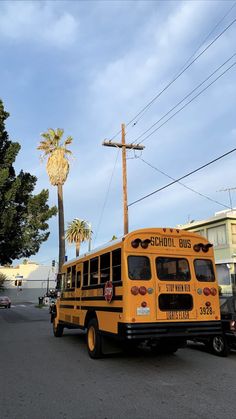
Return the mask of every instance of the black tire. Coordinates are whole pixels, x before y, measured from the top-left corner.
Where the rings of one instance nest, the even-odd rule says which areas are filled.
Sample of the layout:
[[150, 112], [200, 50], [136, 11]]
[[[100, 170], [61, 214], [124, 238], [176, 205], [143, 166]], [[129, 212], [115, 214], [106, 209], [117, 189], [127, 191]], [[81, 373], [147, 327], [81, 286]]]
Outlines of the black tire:
[[89, 355], [92, 359], [97, 359], [102, 357], [102, 337], [98, 327], [98, 323], [96, 319], [94, 318], [89, 321], [87, 329], [87, 347]]
[[211, 350], [214, 354], [222, 357], [226, 357], [227, 356], [229, 352], [229, 348], [226, 340], [224, 336], [220, 335], [218, 335], [211, 338], [210, 343], [210, 348]]
[[11, 304], [10, 305], [9, 303], [8, 308], [11, 308]]
[[56, 327], [55, 325], [55, 318], [53, 321], [53, 332], [55, 337], [62, 337], [64, 329], [63, 325], [59, 323], [58, 323]]

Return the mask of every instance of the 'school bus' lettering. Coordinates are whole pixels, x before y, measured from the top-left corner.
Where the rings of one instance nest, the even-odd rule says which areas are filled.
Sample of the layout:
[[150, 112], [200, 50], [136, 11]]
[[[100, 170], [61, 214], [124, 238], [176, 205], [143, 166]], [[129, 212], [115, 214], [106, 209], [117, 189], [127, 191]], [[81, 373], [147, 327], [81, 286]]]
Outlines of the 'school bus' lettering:
[[156, 341], [157, 345], [169, 346], [168, 351], [175, 350], [186, 341], [186, 338], [215, 334], [221, 332], [218, 290], [215, 274], [213, 251], [206, 239], [193, 233], [179, 230], [154, 228], [138, 230], [128, 234], [122, 238], [64, 264], [61, 276], [61, 294], [52, 313], [52, 318], [54, 335], [58, 337], [62, 335], [65, 328], [80, 328], [87, 331], [87, 345], [89, 354], [93, 359], [102, 356], [103, 336], [109, 335], [125, 341], [131, 341], [135, 343]]
[[151, 246], [154, 246], [159, 247], [157, 246], [164, 247], [172, 247], [187, 248], [191, 248], [191, 240], [187, 239], [183, 239], [175, 240], [174, 238], [159, 236], [151, 236], [150, 241]]

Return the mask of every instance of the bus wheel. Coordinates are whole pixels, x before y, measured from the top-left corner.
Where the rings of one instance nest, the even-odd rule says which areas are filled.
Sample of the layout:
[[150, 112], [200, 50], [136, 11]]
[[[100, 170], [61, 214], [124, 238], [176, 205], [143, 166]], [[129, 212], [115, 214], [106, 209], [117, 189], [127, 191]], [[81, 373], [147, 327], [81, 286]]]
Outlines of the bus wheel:
[[89, 356], [94, 359], [98, 359], [98, 358], [102, 357], [102, 339], [101, 334], [98, 328], [98, 324], [97, 320], [94, 318], [89, 321], [87, 329], [87, 345]]
[[228, 355], [229, 351], [228, 345], [224, 336], [218, 335], [220, 336], [215, 336], [211, 339], [210, 343], [210, 347], [213, 353], [219, 356], [225, 357]]
[[57, 324], [56, 326], [55, 322], [55, 317], [53, 320], [53, 332], [55, 337], [60, 337], [64, 334], [63, 333], [64, 328], [62, 324], [58, 323]]

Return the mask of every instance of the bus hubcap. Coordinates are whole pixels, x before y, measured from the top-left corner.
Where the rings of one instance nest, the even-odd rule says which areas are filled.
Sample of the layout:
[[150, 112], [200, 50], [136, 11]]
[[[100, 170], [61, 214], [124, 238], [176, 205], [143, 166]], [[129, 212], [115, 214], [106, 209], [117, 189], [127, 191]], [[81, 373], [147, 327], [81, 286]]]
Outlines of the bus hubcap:
[[221, 352], [223, 350], [224, 346], [224, 345], [223, 341], [221, 337], [215, 337], [213, 341], [213, 345], [214, 349], [218, 352]]
[[95, 331], [93, 327], [90, 327], [88, 333], [88, 345], [90, 350], [93, 351], [95, 346]]

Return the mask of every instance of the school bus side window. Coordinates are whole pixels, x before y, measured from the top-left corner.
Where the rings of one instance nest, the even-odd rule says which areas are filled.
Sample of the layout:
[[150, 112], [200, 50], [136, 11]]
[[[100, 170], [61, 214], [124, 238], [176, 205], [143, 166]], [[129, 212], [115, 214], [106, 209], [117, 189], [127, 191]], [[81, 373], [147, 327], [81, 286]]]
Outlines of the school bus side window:
[[100, 256], [100, 282], [103, 283], [104, 283], [110, 280], [110, 253], [106, 253]]
[[99, 278], [98, 271], [98, 257], [96, 257], [90, 260], [90, 285], [94, 285], [98, 284], [98, 276]]
[[148, 257], [144, 256], [128, 256], [128, 274], [130, 279], [133, 280], [147, 280], [151, 279], [151, 273], [150, 260]]
[[74, 288], [75, 288], [76, 271], [76, 266], [72, 266], [72, 274], [71, 287]]
[[67, 268], [66, 282], [65, 287], [66, 288], [71, 288], [71, 267]]
[[87, 286], [88, 284], [88, 261], [85, 261], [83, 265], [83, 286]]
[[76, 274], [76, 287], [79, 288], [80, 288], [81, 284], [81, 271], [78, 271]]
[[212, 262], [211, 260], [201, 259], [195, 259], [194, 261], [194, 265], [196, 277], [198, 281], [203, 282], [211, 282], [215, 281], [214, 271]]
[[121, 249], [117, 249], [113, 251], [112, 252], [112, 282], [121, 281]]

